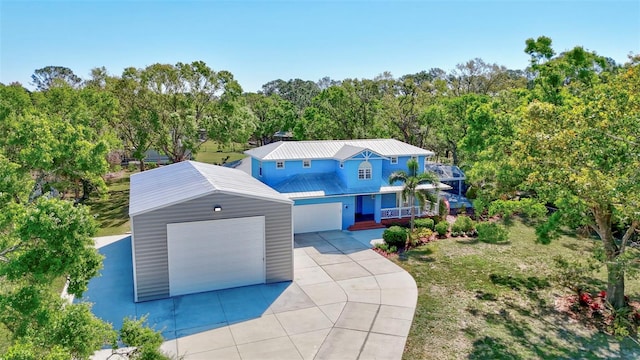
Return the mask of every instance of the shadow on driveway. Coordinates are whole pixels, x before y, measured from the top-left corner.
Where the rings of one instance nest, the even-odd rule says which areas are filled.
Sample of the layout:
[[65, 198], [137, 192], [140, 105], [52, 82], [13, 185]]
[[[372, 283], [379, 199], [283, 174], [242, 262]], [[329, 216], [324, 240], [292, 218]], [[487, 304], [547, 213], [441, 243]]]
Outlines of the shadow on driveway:
[[161, 332], [166, 341], [181, 337], [260, 317], [268, 311], [272, 303], [290, 286], [291, 282], [258, 285], [179, 296], [171, 298], [135, 303], [133, 289], [133, 274], [131, 244], [131, 236], [113, 238], [102, 246], [98, 244], [99, 252], [105, 256], [104, 263], [101, 275], [91, 280], [87, 291], [81, 299], [76, 299], [76, 302], [93, 302], [93, 311], [96, 316], [112, 324], [115, 329], [121, 329], [124, 317], [139, 318], [146, 315], [148, 324]]

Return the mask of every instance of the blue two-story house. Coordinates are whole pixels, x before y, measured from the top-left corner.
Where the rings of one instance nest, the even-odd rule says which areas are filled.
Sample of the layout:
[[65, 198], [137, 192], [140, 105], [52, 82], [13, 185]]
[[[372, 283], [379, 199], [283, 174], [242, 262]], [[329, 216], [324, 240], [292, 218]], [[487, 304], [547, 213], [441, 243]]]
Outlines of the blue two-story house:
[[[299, 233], [329, 230], [346, 229], [360, 221], [374, 221], [378, 223], [385, 219], [398, 219], [410, 216], [411, 208], [401, 193], [403, 187], [401, 183], [389, 184], [387, 180], [390, 174], [398, 170], [407, 170], [407, 162], [412, 158], [417, 159], [421, 173], [435, 153], [394, 139], [373, 139], [371, 140], [340, 140], [277, 142], [245, 151], [251, 158], [251, 175], [258, 179], [294, 201], [294, 232]], [[425, 212], [415, 214], [424, 215], [438, 214], [437, 204], [425, 206]], [[421, 184], [420, 189], [450, 188], [442, 184]]]

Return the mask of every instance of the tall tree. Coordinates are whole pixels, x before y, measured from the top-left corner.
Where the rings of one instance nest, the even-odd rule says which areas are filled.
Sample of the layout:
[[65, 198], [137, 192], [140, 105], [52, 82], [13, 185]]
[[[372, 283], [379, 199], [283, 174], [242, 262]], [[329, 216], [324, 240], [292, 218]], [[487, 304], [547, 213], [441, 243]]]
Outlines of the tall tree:
[[428, 172], [419, 173], [419, 165], [416, 159], [410, 159], [407, 163], [408, 171], [399, 170], [393, 173], [389, 176], [388, 183], [392, 184], [396, 182], [401, 182], [403, 186], [402, 194], [403, 198], [408, 199], [409, 206], [411, 207], [411, 217], [410, 221], [411, 231], [413, 232], [414, 228], [415, 214], [415, 204], [417, 199], [419, 205], [419, 209], [422, 211], [428, 201], [435, 204], [437, 201], [437, 195], [433, 192], [419, 188], [420, 185], [427, 184], [439, 184], [439, 179], [434, 173]]
[[32, 79], [32, 84], [40, 91], [45, 91], [56, 85], [67, 85], [73, 87], [77, 87], [82, 83], [82, 79], [75, 74], [71, 69], [61, 66], [47, 66], [43, 68], [36, 69], [31, 77]]
[[293, 104], [283, 99], [277, 95], [266, 96], [259, 93], [250, 93], [245, 95], [247, 104], [256, 118], [256, 124], [253, 138], [257, 140], [259, 145], [263, 145], [272, 141], [275, 133], [279, 131], [289, 131], [294, 128], [297, 120], [297, 110]]
[[262, 86], [262, 93], [268, 96], [275, 94], [292, 103], [298, 108], [299, 113], [302, 113], [306, 107], [310, 106], [313, 98], [320, 93], [320, 89], [319, 85], [312, 81], [299, 79], [291, 79], [287, 81], [280, 79], [268, 82]]
[[[640, 88], [640, 65], [633, 65], [626, 69], [625, 73], [611, 82], [597, 85], [578, 98], [572, 98], [570, 107], [535, 101], [527, 108], [524, 121], [518, 130], [515, 151], [516, 159], [529, 173], [525, 185], [544, 201], [554, 204], [559, 209], [539, 232], [542, 240], [547, 241], [560, 224], [587, 225], [597, 233], [602, 242], [604, 250], [604, 262], [608, 271], [607, 300], [617, 309], [624, 307], [625, 267], [638, 253], [627, 246], [630, 240], [640, 227], [640, 171], [640, 121], [640, 102], [636, 96]], [[623, 230], [616, 236], [614, 230], [618, 228]]]

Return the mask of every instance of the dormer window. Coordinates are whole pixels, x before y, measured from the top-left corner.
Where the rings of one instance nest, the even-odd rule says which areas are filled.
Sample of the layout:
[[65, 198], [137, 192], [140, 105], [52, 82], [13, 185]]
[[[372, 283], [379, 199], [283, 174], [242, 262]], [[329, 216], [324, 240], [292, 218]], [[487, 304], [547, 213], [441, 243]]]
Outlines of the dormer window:
[[358, 172], [358, 179], [361, 180], [370, 180], [372, 177], [372, 167], [370, 162], [364, 161], [359, 165]]
[[398, 157], [391, 157], [390, 159], [390, 163], [393, 164], [398, 164]]
[[311, 166], [311, 160], [307, 159], [306, 159], [304, 160], [303, 161], [303, 168], [310, 168]]
[[276, 161], [276, 168], [279, 169], [284, 169], [285, 165], [284, 166], [284, 161]]

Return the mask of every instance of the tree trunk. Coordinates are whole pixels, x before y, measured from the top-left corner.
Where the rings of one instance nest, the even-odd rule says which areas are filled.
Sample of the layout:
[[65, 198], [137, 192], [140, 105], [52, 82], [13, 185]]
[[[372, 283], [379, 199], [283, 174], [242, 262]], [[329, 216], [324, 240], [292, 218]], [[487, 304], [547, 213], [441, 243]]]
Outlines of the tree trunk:
[[612, 212], [610, 208], [605, 209], [594, 209], [595, 220], [596, 220], [598, 233], [603, 243], [605, 251], [607, 265], [608, 279], [606, 301], [610, 303], [615, 309], [620, 309], [626, 306], [624, 297], [625, 285], [624, 281], [625, 273], [624, 268], [617, 262], [617, 258], [620, 254], [619, 248], [615, 242], [612, 231]]
[[410, 196], [410, 203], [409, 201], [411, 219], [410, 220], [410, 227], [411, 233], [413, 233], [414, 227], [414, 223], [415, 217], [414, 208], [415, 198], [413, 192]]
[[146, 171], [145, 170], [145, 163], [143, 158], [142, 157], [139, 161], [139, 168], [140, 172]]
[[624, 269], [621, 268], [621, 266], [612, 262], [607, 263], [608, 279], [606, 300], [616, 309], [620, 309], [626, 306], [626, 303], [624, 297], [625, 282], [624, 279]]

